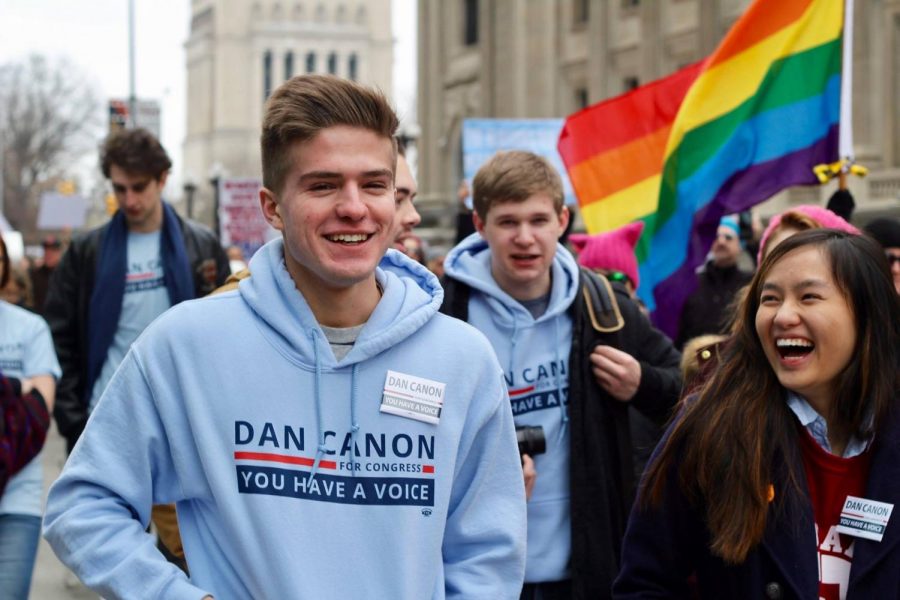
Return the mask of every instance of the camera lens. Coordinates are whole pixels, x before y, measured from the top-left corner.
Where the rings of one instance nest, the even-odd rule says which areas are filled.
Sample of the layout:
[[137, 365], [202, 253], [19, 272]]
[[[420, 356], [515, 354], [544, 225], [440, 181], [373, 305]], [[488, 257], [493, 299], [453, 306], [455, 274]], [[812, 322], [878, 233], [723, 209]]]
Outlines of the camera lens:
[[516, 426], [516, 435], [520, 454], [526, 454], [530, 456], [534, 456], [538, 454], [542, 454], [546, 452], [546, 442], [544, 432], [542, 426]]

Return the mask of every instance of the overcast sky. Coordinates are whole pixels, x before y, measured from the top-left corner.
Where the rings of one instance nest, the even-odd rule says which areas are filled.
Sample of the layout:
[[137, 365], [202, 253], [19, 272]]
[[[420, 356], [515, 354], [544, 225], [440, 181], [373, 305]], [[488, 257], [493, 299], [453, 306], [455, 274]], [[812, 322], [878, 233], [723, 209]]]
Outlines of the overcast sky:
[[[127, 98], [129, 91], [128, 0], [0, 0], [0, 64], [21, 59], [34, 52], [53, 57], [64, 56], [80, 68], [97, 90], [100, 98]], [[175, 162], [173, 185], [180, 189], [180, 158], [185, 129], [185, 70], [184, 43], [188, 37], [190, 0], [135, 0], [136, 93], [138, 97], [158, 100], [162, 108], [162, 142]], [[394, 97], [399, 112], [404, 119], [413, 114], [415, 97], [415, 0], [392, 0], [394, 38]]]

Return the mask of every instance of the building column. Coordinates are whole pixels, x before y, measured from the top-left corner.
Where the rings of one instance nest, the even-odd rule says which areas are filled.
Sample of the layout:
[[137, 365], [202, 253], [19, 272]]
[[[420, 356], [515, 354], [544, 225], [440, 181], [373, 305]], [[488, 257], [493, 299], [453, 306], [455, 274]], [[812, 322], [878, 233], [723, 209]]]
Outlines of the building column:
[[587, 67], [587, 83], [590, 103], [610, 97], [611, 92], [608, 82], [609, 76], [609, 36], [608, 32], [609, 0], [591, 0], [589, 8], [588, 32]]

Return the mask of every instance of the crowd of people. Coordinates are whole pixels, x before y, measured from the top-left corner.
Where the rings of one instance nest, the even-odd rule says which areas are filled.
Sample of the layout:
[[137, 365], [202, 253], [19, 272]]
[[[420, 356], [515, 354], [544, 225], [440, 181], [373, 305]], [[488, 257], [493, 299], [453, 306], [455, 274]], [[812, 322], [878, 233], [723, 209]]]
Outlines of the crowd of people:
[[[280, 235], [247, 258], [236, 248], [223, 249], [211, 229], [181, 216], [162, 198], [172, 162], [154, 135], [137, 128], [112, 134], [102, 145], [100, 163], [119, 208], [103, 226], [76, 234], [65, 249], [57, 237], [45, 237], [43, 263], [25, 270], [0, 253], [0, 598], [27, 598], [40, 534], [82, 582], [105, 598], [502, 598], [530, 600], [617, 598], [900, 598], [900, 523], [890, 515], [900, 496], [900, 379], [900, 220], [882, 217], [859, 229], [827, 208], [802, 204], [770, 219], [752, 255], [738, 216], [723, 217], [673, 341], [654, 327], [638, 295], [640, 275], [635, 254], [643, 222], [598, 235], [572, 233], [560, 175], [546, 159], [526, 151], [498, 152], [459, 193], [472, 199], [455, 246], [439, 257], [418, 237], [417, 184], [396, 137], [397, 117], [381, 92], [337, 77], [309, 75], [291, 78], [269, 97], [262, 127], [262, 214]], [[67, 443], [68, 459], [41, 512], [40, 454], [52, 418]]]

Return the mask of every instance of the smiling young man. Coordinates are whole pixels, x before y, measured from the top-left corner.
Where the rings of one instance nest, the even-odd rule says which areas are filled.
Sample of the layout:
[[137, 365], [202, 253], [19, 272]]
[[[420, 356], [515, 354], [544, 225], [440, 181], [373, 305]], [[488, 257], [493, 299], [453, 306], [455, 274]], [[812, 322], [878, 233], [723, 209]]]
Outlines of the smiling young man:
[[[267, 104], [261, 140], [264, 188], [260, 195], [261, 211], [282, 236], [256, 252], [238, 288], [173, 308], [145, 332], [110, 383], [79, 444], [49, 495], [45, 535], [61, 559], [103, 597], [218, 598], [516, 598], [524, 571], [525, 503], [512, 419], [499, 366], [487, 340], [472, 328], [438, 313], [443, 294], [435, 276], [390, 247], [395, 236], [395, 114], [381, 93], [337, 77], [312, 75], [293, 78], [275, 91]], [[191, 579], [163, 562], [144, 531], [151, 502], [175, 501]]]
[[667, 337], [652, 328], [623, 288], [608, 289], [618, 305], [619, 324], [601, 333], [592, 323], [594, 314], [585, 301], [587, 279], [595, 276], [579, 269], [572, 255], [557, 242], [569, 222], [559, 175], [545, 159], [528, 152], [513, 151], [496, 153], [473, 178], [474, 222], [477, 231], [451, 250], [445, 261], [445, 312], [468, 321], [488, 336], [505, 371], [515, 426], [540, 428], [547, 451], [522, 460], [529, 484], [527, 561], [522, 599], [607, 598], [618, 567], [619, 548], [633, 492], [632, 452], [627, 408], [629, 403], [658, 422], [664, 420], [680, 394], [679, 357]]

